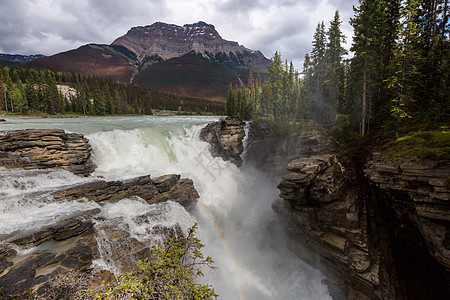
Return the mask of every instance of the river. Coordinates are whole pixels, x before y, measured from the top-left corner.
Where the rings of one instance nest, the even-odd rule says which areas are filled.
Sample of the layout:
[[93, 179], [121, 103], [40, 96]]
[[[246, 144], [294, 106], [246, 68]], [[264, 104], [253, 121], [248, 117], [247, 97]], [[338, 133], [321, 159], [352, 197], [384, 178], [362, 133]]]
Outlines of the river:
[[[133, 217], [150, 210], [163, 210], [166, 214], [153, 222], [179, 223], [184, 231], [195, 222], [199, 223], [198, 236], [206, 246], [204, 252], [215, 260], [216, 271], [207, 270], [203, 282], [212, 284], [221, 299], [331, 299], [323, 282], [324, 275], [296, 257], [287, 249], [283, 236], [283, 232], [271, 207], [271, 203], [278, 197], [276, 183], [260, 171], [245, 163], [240, 168], [219, 158], [213, 158], [208, 151], [208, 144], [199, 139], [200, 129], [210, 122], [218, 120], [218, 117], [189, 116], [144, 116], [140, 117], [89, 117], [54, 119], [40, 119], [6, 118], [7, 122], [0, 124], [0, 130], [10, 130], [32, 128], [61, 128], [69, 132], [76, 132], [86, 135], [93, 149], [92, 158], [97, 167], [91, 177], [82, 178], [62, 170], [43, 171], [0, 168], [0, 235], [24, 230], [54, 223], [66, 216], [94, 208], [100, 208], [105, 216], [121, 216], [135, 236], [145, 239], [146, 227], [153, 224], [135, 224]], [[109, 179], [124, 179], [149, 174], [154, 177], [170, 173], [175, 173], [192, 179], [200, 195], [197, 207], [188, 214], [181, 205], [172, 202], [158, 205], [150, 205], [138, 199], [124, 199], [114, 204], [100, 204], [81, 199], [77, 201], [54, 203], [49, 195], [53, 190], [102, 177]], [[115, 273], [119, 272], [114, 262], [108, 259], [108, 243], [98, 238], [101, 258], [94, 262], [93, 269], [107, 269]]]

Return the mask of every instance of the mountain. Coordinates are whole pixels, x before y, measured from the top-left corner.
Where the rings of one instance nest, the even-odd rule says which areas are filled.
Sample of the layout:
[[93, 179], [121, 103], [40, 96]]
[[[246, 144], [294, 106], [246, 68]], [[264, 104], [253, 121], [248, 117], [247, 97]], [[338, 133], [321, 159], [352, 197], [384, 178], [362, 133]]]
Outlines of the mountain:
[[46, 56], [40, 54], [34, 55], [29, 55], [9, 54], [4, 54], [0, 53], [0, 63], [4, 63], [6, 65], [17, 65], [24, 64], [28, 62], [36, 59], [45, 57]]
[[267, 60], [261, 52], [248, 49], [235, 42], [223, 40], [213, 25], [201, 21], [197, 23], [180, 26], [159, 22], [146, 26], [133, 27], [123, 36], [115, 40], [112, 45], [123, 46], [137, 55], [137, 59], [142, 63], [152, 64], [157, 63], [162, 60], [166, 60], [181, 56], [192, 51], [203, 53], [207, 53], [222, 61], [233, 62], [244, 68], [257, 70], [267, 68]]
[[110, 46], [106, 45], [89, 44], [80, 47], [76, 49], [32, 61], [28, 63], [29, 66], [37, 68], [51, 69], [56, 72], [72, 72], [86, 74], [91, 74], [102, 77], [111, 79], [122, 82], [129, 82], [134, 73], [132, 65], [130, 63], [131, 60], [126, 58], [126, 55]]
[[181, 26], [159, 22], [146, 26], [133, 27], [123, 36], [118, 38], [110, 45], [89, 44], [76, 49], [32, 61], [28, 64], [33, 67], [44, 68], [49, 68], [55, 71], [66, 71], [97, 75], [124, 82], [132, 82], [153, 87], [171, 93], [220, 100], [225, 100], [228, 83], [238, 84], [245, 81], [250, 70], [257, 72], [266, 73], [269, 61], [260, 51], [255, 51], [240, 45], [236, 42], [224, 40], [216, 30], [214, 26], [201, 21], [196, 23]]

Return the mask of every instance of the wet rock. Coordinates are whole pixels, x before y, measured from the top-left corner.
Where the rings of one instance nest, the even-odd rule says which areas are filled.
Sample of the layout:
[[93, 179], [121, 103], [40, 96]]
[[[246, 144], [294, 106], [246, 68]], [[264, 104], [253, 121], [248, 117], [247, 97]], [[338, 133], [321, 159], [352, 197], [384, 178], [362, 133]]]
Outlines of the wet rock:
[[[334, 150], [326, 151], [315, 142], [306, 152], [297, 151], [298, 156], [287, 164], [286, 172], [278, 186], [282, 200], [277, 200], [272, 206], [286, 230], [290, 249], [300, 257], [326, 274], [330, 292], [334, 299], [443, 299], [448, 295], [449, 246], [449, 188], [450, 168], [441, 162], [415, 160], [387, 161], [379, 154], [374, 154], [365, 165], [338, 154]], [[321, 139], [308, 138], [312, 141]]]
[[198, 193], [194, 187], [192, 179], [188, 179], [184, 178], [186, 179], [181, 179], [167, 191], [159, 194], [152, 198], [148, 203], [159, 203], [164, 202], [169, 200], [174, 201], [180, 203], [183, 207], [188, 207], [194, 203], [199, 197]]
[[232, 118], [228, 117], [224, 118], [222, 117], [218, 122], [214, 122], [209, 124], [201, 130], [200, 138], [211, 145], [210, 150], [212, 157], [221, 157], [226, 161], [230, 161], [238, 166], [242, 166], [242, 160], [240, 156], [244, 150], [243, 145], [243, 139], [245, 135], [245, 122], [242, 121], [236, 118]]
[[164, 175], [153, 179], [153, 185], [154, 183], [157, 187], [159, 192], [162, 193], [169, 191], [180, 179], [180, 175], [170, 174], [168, 175]]
[[[100, 208], [77, 213], [50, 225], [20, 233], [7, 234], [0, 237], [0, 286], [7, 295], [20, 297], [20, 292], [32, 288], [40, 295], [45, 295], [51, 286], [50, 280], [54, 280], [54, 276], [71, 271], [81, 272], [89, 271], [95, 260], [103, 260], [111, 269], [115, 275], [136, 269], [136, 261], [148, 258], [151, 245], [164, 245], [167, 235], [176, 239], [183, 236], [180, 226], [176, 224], [168, 224], [157, 210], [134, 217], [131, 222], [140, 228], [137, 232], [133, 232], [133, 225], [121, 217], [107, 219], [100, 213]], [[99, 181], [72, 187], [54, 194], [55, 200], [72, 200], [85, 197], [97, 201], [114, 201], [135, 196], [143, 198], [149, 203], [158, 203], [169, 200], [176, 201], [185, 206], [191, 205], [199, 197], [191, 179], [181, 179], [180, 175], [170, 174], [152, 179], [148, 175], [124, 181]], [[21, 252], [25, 249], [30, 249], [25, 253]], [[158, 218], [163, 218], [160, 223]]]
[[6, 120], [4, 119], [0, 119], [0, 122], [6, 122]]
[[58, 223], [42, 227], [35, 231], [12, 235], [4, 239], [4, 241], [23, 247], [28, 248], [34, 247], [53, 239], [58, 241], [65, 240], [78, 236], [92, 229], [93, 223], [89, 216], [97, 214], [101, 210], [97, 209], [87, 211], [76, 214], [70, 218], [62, 220]]
[[74, 133], [66, 133], [61, 129], [29, 129], [25, 130], [8, 131], [0, 133], [0, 166], [11, 168], [40, 169], [55, 168], [61, 168], [72, 172], [78, 175], [87, 176], [94, 170], [94, 166], [91, 160], [91, 147], [86, 139], [83, 135]]
[[4, 259], [0, 259], [0, 274], [2, 274], [4, 270], [5, 270], [12, 265], [14, 264]]
[[84, 198], [97, 202], [104, 201], [117, 201], [126, 198], [137, 196], [145, 200], [151, 204], [160, 203], [169, 200], [177, 202], [184, 206], [194, 203], [199, 196], [194, 187], [192, 180], [188, 179], [180, 179], [180, 175], [170, 174], [152, 179], [149, 175], [138, 177], [123, 181], [97, 181], [75, 186], [70, 188], [53, 193], [53, 197], [58, 200], [62, 199], [73, 200]]
[[80, 199], [84, 197], [90, 200], [98, 202], [107, 200], [109, 201], [113, 201], [134, 196], [138, 196], [146, 200], [150, 199], [159, 192], [157, 188], [153, 183], [149, 175], [122, 181], [98, 181], [86, 183], [53, 193], [53, 197], [56, 199], [62, 199], [73, 200]]
[[11, 269], [7, 274], [0, 277], [0, 290], [2, 290], [4, 294], [9, 295], [13, 294], [20, 293], [30, 288], [34, 283], [34, 279], [36, 272], [34, 268], [29, 264], [24, 263], [16, 268]]

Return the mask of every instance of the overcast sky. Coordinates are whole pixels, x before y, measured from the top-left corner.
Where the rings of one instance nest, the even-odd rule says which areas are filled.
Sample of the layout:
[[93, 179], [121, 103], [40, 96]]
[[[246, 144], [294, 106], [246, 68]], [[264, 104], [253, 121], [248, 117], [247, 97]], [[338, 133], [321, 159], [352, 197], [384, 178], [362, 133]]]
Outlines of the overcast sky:
[[133, 26], [149, 25], [158, 21], [179, 25], [196, 22], [201, 20], [214, 25], [223, 39], [235, 41], [251, 49], [262, 51], [269, 59], [275, 51], [281, 52], [282, 58], [294, 62], [297, 69], [301, 69], [304, 54], [311, 51], [311, 41], [317, 23], [323, 20], [327, 27], [336, 10], [340, 10], [343, 32], [348, 36], [346, 49], [350, 46], [352, 29], [348, 22], [353, 13], [352, 7], [357, 4], [357, 0], [0, 0], [0, 53], [19, 54], [38, 54], [51, 55], [76, 48], [87, 43], [96, 43], [109, 44], [118, 37], [123, 35]]

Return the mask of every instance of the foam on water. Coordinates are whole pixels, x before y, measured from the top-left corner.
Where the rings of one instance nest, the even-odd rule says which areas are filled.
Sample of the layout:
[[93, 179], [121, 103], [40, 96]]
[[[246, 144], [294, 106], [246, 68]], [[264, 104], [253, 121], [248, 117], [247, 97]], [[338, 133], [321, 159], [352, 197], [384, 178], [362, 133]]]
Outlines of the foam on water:
[[[153, 177], [170, 173], [175, 173], [192, 179], [200, 195], [197, 207], [189, 214], [179, 204], [171, 202], [157, 205], [149, 205], [139, 198], [124, 199], [115, 203], [99, 204], [84, 200], [52, 203], [50, 196], [51, 191], [68, 185], [96, 179], [78, 177], [63, 171], [32, 171], [0, 169], [0, 230], [11, 233], [13, 219], [25, 221], [16, 228], [26, 228], [54, 222], [68, 214], [98, 207], [102, 209], [97, 221], [97, 240], [101, 257], [93, 264], [98, 268], [108, 269], [116, 274], [121, 269], [109, 257], [111, 242], [101, 229], [101, 222], [110, 222], [117, 220], [129, 231], [130, 235], [141, 241], [158, 240], [153, 229], [159, 226], [167, 226], [179, 223], [184, 231], [195, 222], [199, 222], [198, 236], [206, 246], [205, 252], [216, 260], [217, 271], [206, 270], [205, 283], [212, 283], [221, 299], [330, 299], [325, 285], [321, 283], [323, 275], [300, 260], [287, 250], [282, 230], [271, 207], [272, 202], [279, 196], [275, 183], [258, 170], [246, 165], [238, 169], [234, 164], [211, 156], [208, 144], [199, 139], [200, 130], [207, 123], [218, 118], [192, 117], [154, 117], [120, 118], [84, 118], [80, 120], [58, 120], [59, 127], [71, 131], [87, 134], [93, 149], [93, 159], [97, 167], [93, 176], [102, 176], [108, 179], [120, 179], [149, 174]], [[53, 128], [52, 120], [29, 121], [36, 128]], [[9, 129], [18, 129], [28, 125], [24, 123], [15, 127], [9, 123]], [[14, 205], [12, 198], [19, 200]]]
[[169, 173], [176, 173], [192, 179], [200, 195], [198, 203], [199, 209], [193, 213], [200, 224], [199, 236], [206, 245], [206, 252], [215, 259], [218, 270], [212, 272], [207, 271], [205, 281], [213, 284], [222, 299], [329, 299], [326, 287], [321, 282], [322, 274], [297, 258], [286, 247], [281, 229], [271, 208], [271, 204], [277, 197], [276, 183], [272, 182], [259, 171], [247, 166], [240, 169], [233, 164], [211, 156], [208, 149], [209, 145], [198, 138], [202, 125], [193, 125], [185, 128], [185, 134], [169, 132], [163, 134], [153, 132], [153, 128], [126, 131], [116, 130], [108, 132], [101, 132], [88, 136], [95, 150], [108, 145], [114, 145], [108, 154], [99, 152], [94, 155], [95, 161], [98, 166], [96, 173], [109, 178], [130, 177], [148, 174], [156, 176]]
[[56, 188], [60, 189], [68, 186], [94, 180], [94, 178], [82, 178], [64, 170], [36, 170], [8, 169], [0, 167], [0, 234], [9, 234], [15, 232], [22, 232], [48, 225], [53, 224], [62, 219], [77, 213], [100, 207], [95, 203], [81, 199], [77, 201], [68, 202], [64, 201], [55, 202], [51, 194]]

